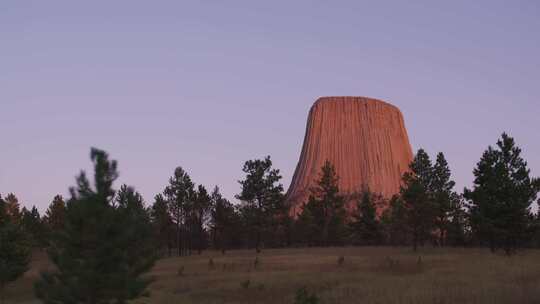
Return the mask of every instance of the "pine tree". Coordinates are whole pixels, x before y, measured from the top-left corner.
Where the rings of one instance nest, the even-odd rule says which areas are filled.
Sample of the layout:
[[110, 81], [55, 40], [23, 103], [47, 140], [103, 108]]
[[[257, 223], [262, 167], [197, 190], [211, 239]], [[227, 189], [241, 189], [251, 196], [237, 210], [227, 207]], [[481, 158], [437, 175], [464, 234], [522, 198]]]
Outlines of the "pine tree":
[[198, 254], [201, 254], [202, 250], [206, 247], [207, 236], [205, 228], [208, 224], [210, 216], [210, 211], [212, 206], [212, 202], [211, 198], [206, 189], [203, 185], [199, 185], [195, 194], [194, 204], [193, 209], [193, 222], [194, 226], [193, 233], [195, 237], [197, 245]]
[[433, 170], [431, 162], [428, 155], [423, 149], [419, 149], [414, 159], [410, 165], [410, 172], [405, 173], [403, 177], [403, 184], [400, 190], [406, 212], [407, 224], [412, 235], [413, 249], [417, 250], [418, 245], [423, 245], [425, 241], [429, 238], [434, 227], [435, 208], [431, 191], [433, 182]]
[[368, 189], [362, 192], [360, 200], [358, 200], [355, 212], [352, 217], [353, 218], [349, 225], [354, 241], [357, 243], [365, 245], [380, 245], [383, 239], [382, 226], [377, 218], [376, 209], [377, 211], [376, 204], [382, 200], [381, 196], [371, 192]]
[[[142, 196], [131, 187], [123, 184], [115, 197], [115, 212], [114, 216], [117, 223], [116, 227], [119, 231], [118, 240], [122, 246], [116, 249], [119, 256], [123, 255], [124, 261], [130, 269], [127, 273], [121, 273], [119, 276], [119, 286], [129, 286], [134, 291], [139, 294], [145, 292], [145, 289], [151, 281], [149, 277], [141, 277], [143, 274], [151, 269], [156, 259], [155, 248], [155, 242], [151, 222], [149, 209], [146, 208]], [[123, 295], [123, 301], [131, 298], [130, 294], [131, 290], [125, 290]], [[122, 277], [128, 275], [139, 279], [132, 280], [128, 277]]]
[[453, 199], [455, 199], [456, 195], [453, 189], [455, 182], [451, 180], [451, 172], [443, 153], [442, 152], [437, 154], [436, 162], [433, 167], [433, 177], [431, 185], [432, 196], [435, 209], [435, 225], [439, 237], [438, 242], [440, 246], [444, 246], [448, 234], [450, 213], [454, 204]]
[[170, 257], [172, 254], [172, 249], [174, 246], [174, 225], [169, 211], [167, 202], [161, 194], [157, 194], [154, 199], [154, 202], [151, 209], [151, 214], [152, 224], [154, 228], [154, 233], [156, 241], [156, 245], [158, 249], [158, 251], [164, 248], [167, 248], [167, 252]]
[[327, 160], [323, 166], [316, 185], [311, 189], [311, 193], [305, 208], [309, 209], [311, 214], [314, 218], [315, 225], [319, 226], [321, 230], [320, 235], [320, 245], [325, 246], [341, 243], [345, 232], [345, 221], [344, 198], [339, 193], [339, 189], [338, 182], [339, 178], [333, 165]]
[[56, 232], [60, 231], [64, 228], [66, 208], [66, 205], [62, 196], [60, 195], [56, 195], [46, 211], [43, 220], [48, 230], [52, 232]]
[[3, 198], [2, 197], [1, 193], [0, 195], [0, 226], [4, 225], [5, 224], [10, 220], [7, 213], [7, 205]]
[[30, 258], [30, 243], [26, 234], [18, 223], [13, 220], [10, 213], [8, 217], [7, 204], [0, 196], [0, 303], [4, 303], [4, 290], [7, 284], [14, 281], [25, 273], [28, 269]]
[[464, 196], [470, 203], [471, 226], [477, 236], [488, 243], [492, 251], [501, 248], [508, 254], [514, 253], [518, 247], [522, 246], [529, 238], [532, 225], [530, 206], [535, 200], [540, 189], [540, 179], [531, 177], [526, 161], [521, 157], [521, 150], [515, 143], [513, 138], [503, 133], [495, 149], [489, 146], [482, 156], [473, 172], [475, 177], [473, 190], [465, 189]]
[[246, 175], [245, 179], [239, 182], [242, 188], [242, 192], [235, 197], [244, 203], [243, 209], [245, 214], [249, 229], [253, 231], [255, 239], [255, 248], [258, 253], [260, 251], [264, 236], [274, 231], [275, 225], [276, 215], [282, 207], [284, 195], [283, 194], [283, 186], [278, 182], [282, 177], [277, 169], [272, 169], [272, 162], [269, 155], [263, 160], [250, 160], [244, 163], [243, 171]]
[[21, 213], [21, 224], [23, 228], [30, 238], [33, 246], [38, 247], [44, 247], [46, 242], [45, 241], [45, 230], [39, 213], [36, 207], [34, 205], [31, 210], [32, 211], [28, 211], [24, 206]]
[[322, 231], [324, 225], [324, 221], [323, 210], [317, 200], [312, 196], [310, 196], [307, 203], [303, 206], [302, 211], [299, 215], [295, 225], [296, 229], [296, 240], [302, 242], [306, 242], [308, 246], [321, 245], [322, 243], [321, 239]]
[[4, 200], [6, 204], [6, 214], [11, 218], [13, 222], [18, 223], [21, 219], [21, 213], [19, 201], [17, 197], [13, 193], [9, 193]]
[[[537, 213], [533, 220], [533, 230], [534, 232], [531, 241], [531, 246], [533, 246], [535, 248], [540, 248], [540, 212], [537, 212]], [[539, 206], [540, 208], [540, 198], [537, 202], [537, 206]]]
[[35, 285], [36, 296], [45, 303], [124, 303], [145, 294], [150, 281], [144, 275], [154, 263], [155, 259], [148, 246], [150, 228], [146, 219], [140, 196], [124, 186], [115, 201], [115, 190], [111, 187], [118, 176], [116, 161], [110, 161], [107, 154], [102, 150], [92, 149], [91, 154], [95, 172], [93, 187], [83, 171], [78, 177], [76, 186], [70, 189], [71, 197], [67, 204], [64, 230], [53, 237], [49, 251], [49, 257], [55, 267], [50, 272], [43, 272]]
[[165, 188], [164, 193], [172, 219], [176, 227], [176, 243], [178, 251], [178, 256], [187, 255], [191, 253], [191, 245], [190, 238], [191, 234], [188, 225], [195, 197], [194, 184], [188, 174], [180, 166], [175, 169], [174, 175], [169, 180], [169, 185]]
[[217, 185], [212, 192], [211, 197], [211, 212], [210, 225], [212, 232], [212, 239], [213, 247], [222, 251], [223, 255], [225, 252], [231, 243], [232, 235], [235, 222], [235, 210], [232, 204], [228, 200], [224, 198], [219, 191]]
[[461, 196], [455, 193], [454, 193], [450, 199], [449, 220], [447, 226], [447, 231], [446, 244], [453, 246], [465, 246], [468, 241], [468, 216]]
[[381, 224], [385, 233], [385, 237], [389, 243], [394, 246], [399, 245], [405, 245], [409, 243], [409, 229], [407, 219], [407, 215], [404, 203], [400, 196], [395, 195], [390, 199], [388, 208], [384, 211], [381, 217]]

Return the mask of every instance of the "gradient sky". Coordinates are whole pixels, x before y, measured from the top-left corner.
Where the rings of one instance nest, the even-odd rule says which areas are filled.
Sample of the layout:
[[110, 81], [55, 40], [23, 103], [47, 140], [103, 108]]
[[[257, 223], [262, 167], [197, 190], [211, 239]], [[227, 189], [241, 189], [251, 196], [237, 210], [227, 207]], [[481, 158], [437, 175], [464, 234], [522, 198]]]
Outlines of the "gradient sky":
[[89, 151], [91, 146], [102, 148], [119, 161], [120, 182], [136, 186], [149, 203], [163, 189], [176, 166], [183, 166], [196, 182], [211, 188], [217, 184], [230, 200], [240, 190], [237, 182], [242, 176], [241, 168], [244, 160], [271, 155], [276, 167], [281, 169], [287, 189], [299, 157], [309, 108], [320, 95], [359, 95], [383, 99], [399, 107], [403, 113], [413, 149], [424, 147], [433, 157], [437, 151], [445, 152], [460, 191], [473, 180], [472, 169], [488, 145], [494, 144], [503, 131], [509, 132], [522, 148], [533, 173], [540, 176], [540, 1], [372, 1], [168, 1], [8, 1], [0, 1], [0, 194], [14, 192], [26, 206], [36, 205], [43, 211], [56, 193], [66, 194], [79, 170], [90, 168]]

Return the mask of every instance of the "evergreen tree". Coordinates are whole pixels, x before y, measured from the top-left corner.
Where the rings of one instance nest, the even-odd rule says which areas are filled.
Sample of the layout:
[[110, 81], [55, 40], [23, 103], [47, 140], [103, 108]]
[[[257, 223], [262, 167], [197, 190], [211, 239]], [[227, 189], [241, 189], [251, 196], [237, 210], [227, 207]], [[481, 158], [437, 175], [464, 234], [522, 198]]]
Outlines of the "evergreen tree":
[[21, 224], [23, 228], [30, 238], [33, 246], [39, 247], [43, 247], [45, 244], [45, 233], [44, 226], [41, 219], [40, 215], [36, 207], [34, 205], [31, 210], [32, 211], [28, 211], [24, 206], [21, 213]]
[[[115, 216], [117, 224], [115, 228], [121, 230], [118, 239], [122, 247], [124, 261], [131, 269], [126, 273], [121, 273], [120, 278], [122, 284], [119, 286], [129, 286], [139, 293], [143, 291], [150, 282], [149, 278], [141, 278], [140, 276], [151, 269], [156, 259], [155, 250], [155, 243], [150, 216], [150, 211], [146, 208], [142, 196], [131, 187], [126, 185], [122, 185], [115, 198]], [[130, 299], [130, 290], [126, 290], [124, 294], [124, 300]], [[131, 281], [130, 278], [122, 277], [124, 275], [129, 275], [140, 279]]]
[[443, 153], [442, 152], [437, 154], [436, 161], [433, 167], [433, 177], [431, 185], [432, 196], [435, 209], [435, 226], [437, 230], [439, 246], [444, 246], [448, 234], [450, 215], [454, 203], [453, 201], [456, 197], [456, 193], [452, 190], [455, 185], [455, 182], [451, 180], [451, 172]]
[[383, 201], [381, 196], [371, 192], [368, 189], [362, 192], [360, 200], [358, 200], [356, 210], [352, 217], [353, 218], [349, 225], [352, 234], [353, 240], [357, 243], [365, 245], [379, 245], [382, 243], [383, 239], [382, 227], [377, 217], [377, 212], [376, 203]]
[[24, 228], [25, 224], [25, 216], [27, 220], [31, 217], [31, 213], [24, 205], [21, 210], [20, 208], [20, 223]]
[[[531, 241], [531, 246], [533, 246], [535, 248], [540, 248], [540, 212], [537, 212], [537, 213], [533, 220], [534, 221], [533, 230], [534, 232]], [[537, 204], [540, 208], [540, 198], [537, 202]]]
[[154, 203], [151, 209], [151, 214], [152, 224], [154, 228], [154, 233], [158, 250], [165, 248], [167, 248], [167, 252], [170, 257], [172, 254], [172, 249], [174, 246], [174, 225], [169, 211], [167, 202], [161, 194], [155, 195]]
[[492, 251], [501, 248], [508, 254], [514, 253], [516, 249], [524, 244], [530, 236], [530, 230], [532, 226], [530, 206], [535, 200], [540, 189], [540, 179], [532, 178], [526, 162], [521, 156], [521, 150], [515, 143], [513, 138], [503, 133], [495, 149], [490, 146], [484, 153], [473, 172], [475, 177], [473, 190], [465, 189], [464, 196], [470, 203], [471, 226], [477, 236], [488, 243]]
[[311, 193], [308, 202], [303, 210], [309, 210], [311, 216], [313, 216], [315, 225], [320, 227], [320, 245], [327, 246], [333, 244], [341, 244], [345, 230], [345, 221], [344, 198], [339, 194], [338, 177], [332, 164], [327, 160], [323, 166], [316, 185], [311, 189]]
[[403, 185], [401, 186], [400, 193], [404, 204], [408, 228], [412, 235], [413, 250], [417, 250], [418, 245], [423, 245], [425, 241], [429, 238], [434, 227], [435, 207], [433, 200], [431, 191], [433, 182], [433, 170], [431, 162], [428, 155], [423, 149], [419, 149], [414, 159], [410, 165], [410, 172], [405, 173], [403, 177]]
[[317, 202], [313, 196], [310, 196], [307, 203], [303, 207], [302, 211], [299, 215], [295, 226], [296, 236], [295, 238], [297, 242], [304, 243], [304, 242], [309, 246], [319, 245], [322, 243], [321, 239], [323, 223], [324, 222], [323, 217], [322, 209]]
[[30, 243], [28, 240], [27, 235], [18, 223], [14, 221], [10, 213], [9, 217], [7, 209], [8, 205], [0, 196], [0, 303], [4, 303], [4, 290], [7, 284], [14, 281], [25, 273], [28, 269], [30, 258]]
[[239, 181], [242, 188], [242, 192], [235, 197], [244, 203], [243, 209], [248, 225], [249, 229], [253, 231], [255, 239], [255, 248], [258, 253], [260, 251], [264, 236], [274, 231], [276, 220], [276, 214], [282, 209], [283, 199], [283, 186], [279, 182], [281, 176], [278, 169], [274, 169], [269, 155], [263, 160], [250, 160], [244, 163], [243, 172], [247, 174], [244, 180]]
[[281, 246], [290, 247], [293, 242], [295, 226], [295, 221], [290, 212], [291, 209], [289, 204], [283, 204], [281, 210], [278, 211], [276, 218], [278, 226], [275, 234], [277, 243], [277, 245]]
[[17, 197], [13, 193], [9, 193], [4, 200], [6, 204], [6, 214], [11, 218], [13, 222], [18, 223], [21, 219], [21, 213], [19, 201]]
[[3, 198], [2, 197], [1, 193], [0, 196], [0, 227], [9, 221], [9, 218], [7, 212], [7, 205]]
[[83, 171], [78, 177], [76, 186], [70, 189], [71, 197], [67, 204], [64, 230], [53, 237], [49, 251], [49, 257], [55, 267], [51, 271], [43, 273], [35, 285], [36, 296], [45, 303], [124, 303], [145, 294], [150, 280], [143, 275], [152, 267], [155, 259], [149, 248], [149, 229], [140, 197], [127, 187], [123, 187], [115, 201], [115, 190], [111, 187], [118, 175], [116, 161], [110, 161], [107, 154], [102, 150], [91, 149], [91, 157], [94, 167], [94, 183], [93, 187]]
[[210, 225], [212, 232], [212, 239], [213, 247], [222, 251], [223, 255], [225, 252], [231, 243], [232, 235], [235, 223], [235, 211], [234, 207], [227, 199], [223, 198], [216, 185], [211, 195], [211, 212]]
[[52, 232], [56, 232], [60, 231], [64, 228], [66, 208], [66, 205], [62, 196], [60, 195], [56, 195], [46, 211], [44, 216], [43, 221], [48, 230]]
[[193, 209], [193, 222], [194, 226], [193, 233], [195, 237], [197, 244], [197, 250], [200, 255], [202, 251], [206, 246], [207, 236], [205, 227], [207, 226], [210, 218], [210, 213], [212, 205], [212, 200], [206, 189], [203, 185], [199, 185], [195, 194], [194, 204]]
[[450, 199], [451, 205], [450, 203], [449, 220], [447, 226], [447, 231], [446, 244], [453, 246], [465, 246], [468, 241], [468, 221], [467, 223], [468, 216], [463, 203], [462, 197], [458, 194], [454, 193]]
[[385, 233], [385, 237], [390, 244], [395, 246], [398, 245], [405, 245], [409, 243], [409, 229], [407, 221], [407, 216], [405, 207], [403, 201], [400, 196], [395, 195], [390, 199], [388, 208], [384, 211], [381, 217], [381, 224]]
[[192, 201], [194, 197], [194, 184], [188, 174], [181, 167], [177, 167], [174, 172], [173, 176], [169, 180], [169, 184], [165, 189], [163, 193], [170, 213], [171, 218], [175, 227], [175, 242], [178, 256], [186, 255], [189, 253], [187, 235], [187, 221], [189, 211], [190, 213]]
[[180, 166], [175, 169], [174, 175], [169, 180], [169, 185], [165, 188], [164, 193], [173, 222], [176, 227], [176, 243], [178, 251], [178, 256], [187, 255], [191, 253], [191, 242], [190, 238], [191, 234], [188, 225], [190, 216], [192, 211], [193, 203], [195, 196], [194, 184], [188, 174]]

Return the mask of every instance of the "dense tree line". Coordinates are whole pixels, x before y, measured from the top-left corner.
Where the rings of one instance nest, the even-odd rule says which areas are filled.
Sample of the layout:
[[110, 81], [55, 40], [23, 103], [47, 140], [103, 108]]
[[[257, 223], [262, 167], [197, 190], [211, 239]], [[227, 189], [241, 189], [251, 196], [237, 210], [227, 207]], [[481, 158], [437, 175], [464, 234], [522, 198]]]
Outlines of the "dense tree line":
[[115, 191], [114, 182], [118, 176], [116, 161], [110, 160], [106, 151], [91, 149], [94, 172], [92, 183], [82, 171], [67, 199], [59, 195], [55, 196], [42, 217], [37, 208], [22, 207], [16, 195], [11, 193], [0, 199], [0, 290], [27, 271], [31, 250], [45, 250], [55, 267], [52, 271], [42, 273], [35, 285], [36, 294], [44, 303], [94, 303], [123, 302], [145, 295], [150, 279], [145, 274], [160, 256], [200, 254], [205, 249], [219, 250], [223, 254], [234, 248], [253, 248], [257, 253], [265, 248], [295, 246], [389, 245], [394, 246], [410, 246], [415, 250], [423, 246], [485, 246], [494, 251], [501, 249], [508, 255], [523, 247], [540, 247], [540, 216], [530, 211], [540, 189], [540, 179], [532, 177], [520, 149], [509, 135], [504, 134], [494, 147], [488, 147], [475, 167], [473, 187], [460, 194], [456, 191], [449, 166], [443, 153], [438, 153], [433, 162], [424, 149], [419, 149], [404, 176], [399, 194], [388, 199], [366, 187], [351, 195], [343, 196], [339, 188], [339, 174], [328, 160], [320, 170], [319, 177], [301, 211], [294, 215], [286, 203], [279, 169], [274, 168], [270, 157], [246, 161], [242, 169], [246, 176], [239, 183], [242, 190], [234, 197], [240, 202], [235, 204], [226, 199], [216, 185], [210, 193], [204, 185], [197, 185], [182, 167], [176, 168], [161, 193], [148, 206], [134, 188], [124, 185]]
[[[404, 174], [400, 192], [392, 198], [385, 198], [367, 188], [345, 197], [339, 191], [339, 174], [328, 160], [321, 169], [319, 177], [300, 213], [296, 216], [286, 204], [279, 170], [273, 168], [270, 157], [247, 161], [242, 169], [246, 177], [240, 181], [241, 191], [236, 197], [241, 203], [233, 204], [221, 196], [217, 187], [209, 196], [203, 186], [195, 187], [184, 170], [177, 169], [184, 181], [179, 187], [184, 194], [177, 196], [187, 198], [182, 204], [180, 220], [176, 219], [178, 207], [174, 198], [167, 194], [178, 179], [176, 174], [162, 196], [158, 194], [154, 208], [166, 217], [154, 223], [159, 223], [162, 249], [187, 247], [185, 254], [190, 254], [192, 246], [198, 252], [207, 247], [225, 252], [230, 248], [252, 248], [258, 251], [266, 247], [305, 246], [376, 245], [411, 245], [415, 251], [420, 246], [489, 246], [493, 251], [500, 248], [510, 255], [519, 247], [536, 246], [540, 243], [539, 216], [532, 213], [530, 208], [540, 190], [540, 179], [531, 177], [526, 163], [521, 156], [521, 151], [507, 134], [503, 134], [496, 147], [489, 147], [473, 172], [476, 177], [473, 190], [465, 189], [462, 195], [456, 192], [449, 165], [443, 153], [438, 153], [433, 162], [423, 148], [417, 151], [408, 171]], [[187, 235], [172, 239], [178, 233]]]

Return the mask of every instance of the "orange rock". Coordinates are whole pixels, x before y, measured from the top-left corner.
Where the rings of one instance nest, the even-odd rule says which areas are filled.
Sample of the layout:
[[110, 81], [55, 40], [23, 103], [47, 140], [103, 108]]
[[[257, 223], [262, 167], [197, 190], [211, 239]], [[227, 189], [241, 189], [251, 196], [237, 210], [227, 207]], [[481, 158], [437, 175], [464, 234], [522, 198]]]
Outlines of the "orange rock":
[[[340, 192], [348, 197], [348, 209], [353, 208], [353, 197], [367, 187], [373, 192], [378, 193], [387, 198], [399, 192], [402, 174], [407, 170], [413, 156], [402, 114], [398, 108], [388, 103], [374, 99], [362, 97], [322, 97], [317, 100], [310, 110], [302, 152], [290, 186], [287, 193], [287, 201], [291, 206], [291, 214], [295, 216], [301, 211], [309, 196], [309, 190], [317, 181], [324, 162], [328, 160], [334, 165], [339, 178]], [[382, 211], [385, 206], [380, 206], [378, 212]]]

